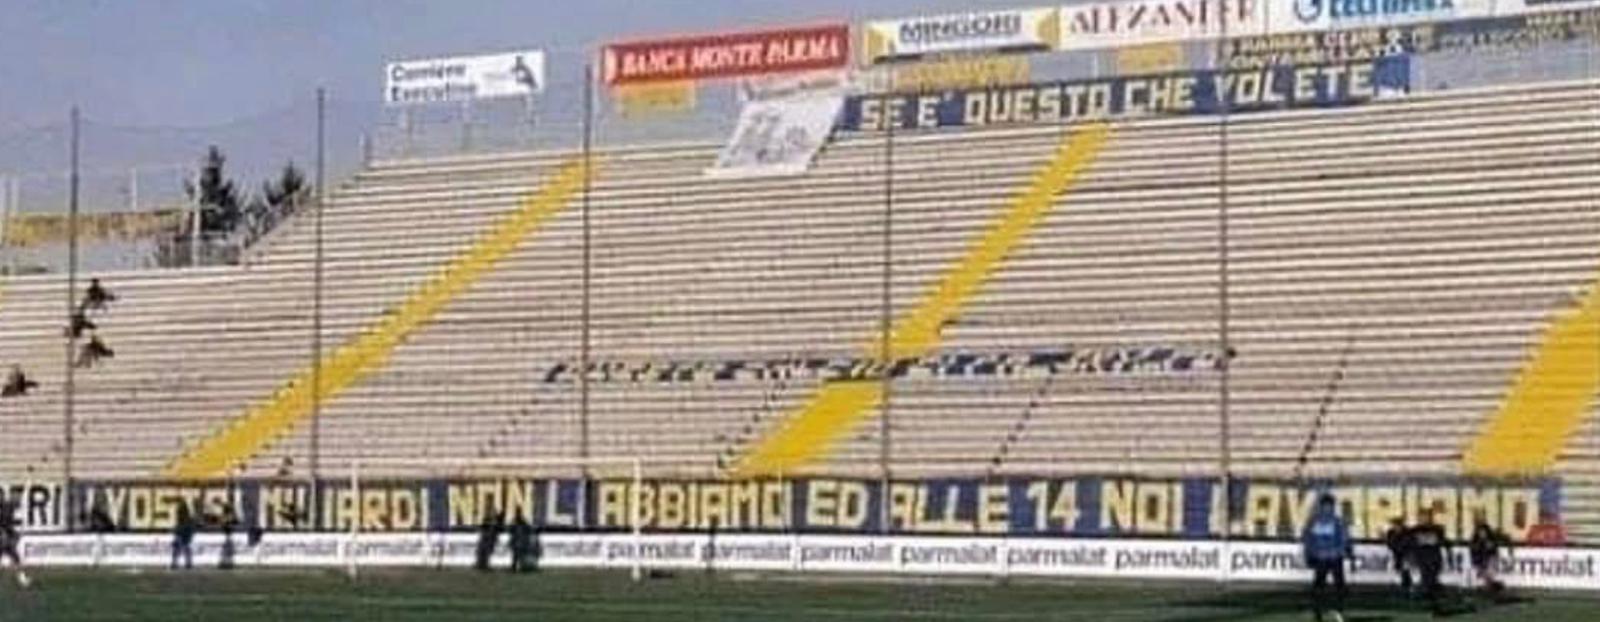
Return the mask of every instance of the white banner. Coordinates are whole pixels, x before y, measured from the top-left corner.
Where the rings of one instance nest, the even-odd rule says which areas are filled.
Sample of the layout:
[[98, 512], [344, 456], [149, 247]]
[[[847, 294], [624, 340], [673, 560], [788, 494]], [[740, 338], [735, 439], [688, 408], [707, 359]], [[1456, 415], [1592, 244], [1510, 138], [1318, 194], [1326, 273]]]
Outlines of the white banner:
[[464, 101], [508, 97], [526, 97], [543, 92], [546, 81], [545, 53], [540, 49], [499, 54], [392, 62], [386, 65], [384, 99], [387, 105], [404, 105]]
[[1228, 38], [1268, 34], [1268, 5], [1272, 0], [1111, 0], [1066, 6], [1061, 9], [1061, 50], [1084, 50], [1213, 39], [1223, 34], [1225, 28]]
[[942, 15], [867, 22], [863, 28], [863, 52], [868, 63], [920, 57], [924, 55], [957, 52], [1007, 51], [1036, 51], [1053, 49], [1059, 37], [1058, 29], [1060, 22], [1057, 9], [1033, 8]]
[[1058, 49], [1075, 51], [1127, 47], [1151, 44], [1193, 42], [1215, 39], [1332, 31], [1498, 16], [1512, 16], [1547, 10], [1600, 5], [1598, 0], [1575, 0], [1550, 4], [1536, 0], [1104, 0], [1061, 7]]
[[705, 174], [711, 177], [758, 177], [802, 174], [808, 169], [812, 160], [825, 142], [844, 103], [845, 88], [793, 91], [785, 96], [766, 99], [753, 99], [744, 104], [732, 138], [720, 153], [716, 162]]
[[1394, 26], [1424, 22], [1486, 17], [1496, 14], [1493, 0], [1268, 0], [1269, 32], [1275, 34], [1348, 29], [1377, 26]]
[[[1310, 578], [1298, 544], [1278, 542], [1237, 542], [1162, 540], [839, 536], [823, 535], [608, 534], [552, 534], [539, 537], [539, 566], [550, 568], [631, 568], [637, 563], [646, 568], [884, 573], [913, 574], [1203, 580], [1227, 579], [1250, 582], [1302, 582]], [[237, 567], [340, 567], [353, 563], [360, 566], [468, 567], [473, 562], [477, 541], [475, 534], [267, 534], [259, 544], [250, 547], [241, 535], [230, 540], [208, 532], [194, 541], [194, 564], [215, 567], [227, 555]], [[24, 565], [146, 567], [167, 565], [171, 560], [170, 535], [34, 535], [23, 540]], [[1520, 548], [1498, 560], [1501, 577], [1512, 587], [1573, 590], [1600, 590], [1600, 548]], [[1395, 582], [1387, 549], [1378, 545], [1359, 545], [1349, 566], [1352, 584], [1389, 584]], [[1448, 560], [1445, 582], [1465, 586], [1470, 582], [1465, 549], [1457, 547]], [[503, 569], [510, 561], [503, 537], [492, 562]]]

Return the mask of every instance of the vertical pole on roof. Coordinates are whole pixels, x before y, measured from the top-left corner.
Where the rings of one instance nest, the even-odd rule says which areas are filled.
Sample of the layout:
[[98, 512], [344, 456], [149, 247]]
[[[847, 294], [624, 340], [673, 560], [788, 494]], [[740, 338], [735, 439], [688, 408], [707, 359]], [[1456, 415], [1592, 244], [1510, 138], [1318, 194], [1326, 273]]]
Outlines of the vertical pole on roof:
[[198, 169], [193, 175], [193, 193], [190, 216], [191, 232], [189, 243], [189, 268], [199, 266], [199, 246], [202, 233], [203, 218], [201, 213], [204, 200], [202, 196], [201, 186], [203, 171]]
[[590, 447], [590, 392], [589, 369], [591, 354], [591, 309], [592, 243], [591, 212], [595, 77], [592, 63], [584, 66], [583, 119], [581, 153], [583, 170], [582, 181], [581, 227], [582, 231], [580, 333], [580, 347], [578, 367], [579, 391], [579, 445], [578, 450], [581, 466], [582, 497], [579, 504], [578, 515], [580, 529], [586, 526], [585, 508], [588, 490]]
[[11, 191], [12, 177], [0, 176], [0, 252], [4, 252], [8, 262], [13, 253], [9, 248], [7, 237], [8, 227], [14, 207]]
[[135, 213], [139, 210], [138, 171], [137, 167], [130, 167], [129, 172], [129, 213]]
[[[1229, 241], [1229, 204], [1228, 186], [1229, 164], [1229, 108], [1231, 104], [1226, 93], [1218, 92], [1219, 114], [1218, 139], [1218, 190], [1219, 194], [1217, 231], [1218, 255], [1218, 334], [1219, 350], [1216, 354], [1222, 362], [1219, 377], [1218, 411], [1219, 415], [1219, 465], [1222, 500], [1220, 507], [1222, 528], [1221, 541], [1225, 549], [1231, 539], [1232, 519], [1231, 511], [1232, 467], [1230, 383], [1232, 361], [1228, 355], [1231, 351]], [[1226, 12], [1220, 22], [1218, 38], [1216, 42], [1216, 72], [1229, 71], [1227, 34], [1229, 18]], [[1225, 583], [1230, 580], [1228, 568], [1224, 564], [1221, 579]]]
[[[895, 115], [889, 115], [883, 143], [883, 221], [881, 234], [882, 254], [879, 331], [880, 339], [879, 347], [881, 395], [879, 425], [880, 446], [879, 457], [880, 486], [879, 497], [879, 531], [886, 534], [890, 531], [889, 497], [892, 474], [890, 465], [892, 450], [891, 392], [895, 353], [891, 351], [893, 252], [894, 151]], [[887, 89], [891, 94], [894, 90], [894, 71], [888, 70]]]
[[325, 187], [325, 89], [320, 87], [316, 90], [316, 129], [314, 199], [315, 205], [313, 215], [313, 297], [311, 351], [311, 385], [310, 389], [311, 419], [309, 467], [312, 486], [312, 511], [316, 521], [320, 521], [322, 516], [320, 482], [322, 386], [322, 338], [324, 267], [324, 205], [326, 196]]
[[69, 532], [74, 530], [76, 516], [71, 507], [75, 443], [75, 374], [74, 355], [77, 349], [77, 337], [73, 327], [73, 319], [77, 311], [78, 229], [80, 170], [80, 113], [78, 107], [72, 107], [70, 114], [70, 162], [68, 204], [68, 273], [66, 299], [66, 311], [69, 330], [66, 335], [65, 360], [63, 435], [63, 483], [67, 492], [66, 523]]

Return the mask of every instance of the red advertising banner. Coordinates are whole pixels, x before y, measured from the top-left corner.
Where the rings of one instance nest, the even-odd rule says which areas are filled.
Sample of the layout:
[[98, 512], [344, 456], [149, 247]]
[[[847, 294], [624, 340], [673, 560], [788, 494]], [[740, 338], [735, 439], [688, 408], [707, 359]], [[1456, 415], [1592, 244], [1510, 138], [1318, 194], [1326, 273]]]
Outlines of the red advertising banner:
[[603, 51], [604, 74], [607, 85], [617, 85], [661, 81], [680, 81], [838, 68], [846, 65], [850, 56], [848, 24], [809, 27], [627, 42], [607, 45]]

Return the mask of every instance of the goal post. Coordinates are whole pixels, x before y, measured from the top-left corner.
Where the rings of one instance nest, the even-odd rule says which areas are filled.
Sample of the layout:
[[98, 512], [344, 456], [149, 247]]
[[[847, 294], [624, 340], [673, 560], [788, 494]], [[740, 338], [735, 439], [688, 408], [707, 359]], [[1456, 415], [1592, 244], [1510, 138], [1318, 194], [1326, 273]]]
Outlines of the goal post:
[[[549, 477], [559, 473], [577, 474], [579, 486], [576, 510], [579, 530], [587, 529], [591, 518], [585, 515], [590, 486], [597, 473], [631, 478], [632, 484], [628, 500], [629, 527], [634, 549], [629, 573], [634, 581], [641, 581], [645, 575], [643, 548], [643, 517], [642, 510], [646, 460], [641, 457], [604, 457], [583, 459], [541, 458], [519, 459], [505, 458], [447, 461], [426, 466], [424, 477], [492, 477], [497, 475], [517, 478]], [[356, 498], [360, 498], [362, 480], [367, 477], [396, 477], [403, 473], [408, 477], [416, 477], [419, 470], [416, 460], [384, 458], [353, 459], [350, 468], [350, 487]], [[354, 551], [361, 534], [361, 522], [359, 518], [353, 520], [348, 535], [347, 573], [353, 578], [357, 575], [358, 558]]]

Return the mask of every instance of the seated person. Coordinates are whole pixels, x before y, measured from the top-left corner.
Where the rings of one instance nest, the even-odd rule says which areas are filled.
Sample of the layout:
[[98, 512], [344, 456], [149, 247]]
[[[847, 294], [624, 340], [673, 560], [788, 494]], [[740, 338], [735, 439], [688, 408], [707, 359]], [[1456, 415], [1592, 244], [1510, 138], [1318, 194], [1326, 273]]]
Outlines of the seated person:
[[85, 312], [91, 310], [103, 310], [108, 303], [116, 301], [117, 297], [102, 286], [98, 278], [93, 278], [85, 294], [80, 311]]
[[97, 329], [97, 325], [88, 319], [83, 311], [81, 310], [72, 315], [68, 332], [72, 338], [80, 338], [84, 332], [93, 331]]
[[81, 347], [76, 366], [80, 368], [91, 368], [103, 358], [114, 358], [115, 352], [105, 345], [98, 335], [91, 334], [90, 340]]
[[27, 378], [19, 365], [14, 365], [3, 387], [0, 387], [0, 397], [12, 397], [25, 395], [30, 391], [38, 386], [37, 382]]

